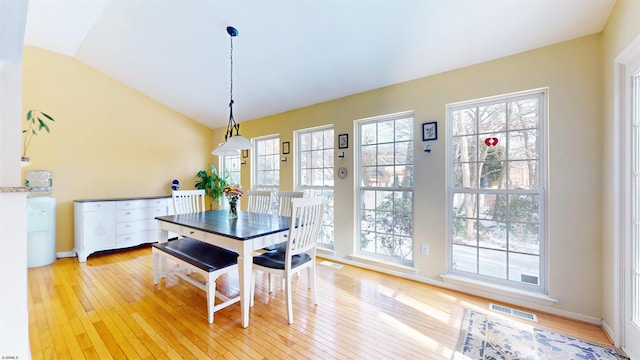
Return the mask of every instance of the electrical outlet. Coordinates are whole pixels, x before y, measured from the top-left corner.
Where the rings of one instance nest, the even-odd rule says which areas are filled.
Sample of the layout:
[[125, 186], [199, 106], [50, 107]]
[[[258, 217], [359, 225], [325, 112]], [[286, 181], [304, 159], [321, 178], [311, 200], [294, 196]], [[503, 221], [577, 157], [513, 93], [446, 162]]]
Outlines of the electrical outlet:
[[421, 254], [424, 255], [429, 255], [429, 245], [427, 244], [422, 244], [421, 247]]

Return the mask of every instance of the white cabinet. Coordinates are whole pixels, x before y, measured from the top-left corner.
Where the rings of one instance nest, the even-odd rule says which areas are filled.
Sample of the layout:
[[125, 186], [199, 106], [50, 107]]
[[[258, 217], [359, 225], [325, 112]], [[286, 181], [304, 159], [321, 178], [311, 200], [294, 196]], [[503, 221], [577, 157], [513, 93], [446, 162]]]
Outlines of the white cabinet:
[[88, 200], [74, 200], [74, 226], [75, 248], [79, 262], [85, 262], [88, 256], [97, 251], [124, 248], [157, 241], [157, 226], [155, 217], [169, 214], [170, 206], [172, 206], [170, 197], [159, 197], [155, 198], [104, 199]]

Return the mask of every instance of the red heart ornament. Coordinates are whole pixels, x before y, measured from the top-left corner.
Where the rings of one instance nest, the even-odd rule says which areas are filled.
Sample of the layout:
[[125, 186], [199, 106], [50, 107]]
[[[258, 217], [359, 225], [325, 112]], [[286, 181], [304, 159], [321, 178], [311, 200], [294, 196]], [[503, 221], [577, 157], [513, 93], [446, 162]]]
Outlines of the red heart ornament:
[[494, 137], [492, 138], [486, 138], [485, 141], [484, 141], [487, 146], [496, 146], [498, 143], [499, 139]]

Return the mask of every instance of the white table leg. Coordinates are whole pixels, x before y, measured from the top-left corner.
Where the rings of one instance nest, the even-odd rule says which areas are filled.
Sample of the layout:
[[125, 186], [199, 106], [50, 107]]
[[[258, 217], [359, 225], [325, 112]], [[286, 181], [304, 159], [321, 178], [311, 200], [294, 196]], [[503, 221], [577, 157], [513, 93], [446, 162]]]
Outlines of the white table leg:
[[250, 245], [251, 241], [246, 241], [242, 244], [243, 249], [239, 251], [238, 262], [239, 276], [240, 296], [242, 323], [242, 328], [247, 328], [249, 324], [249, 317], [251, 289], [252, 265], [252, 257], [251, 253], [252, 249]]

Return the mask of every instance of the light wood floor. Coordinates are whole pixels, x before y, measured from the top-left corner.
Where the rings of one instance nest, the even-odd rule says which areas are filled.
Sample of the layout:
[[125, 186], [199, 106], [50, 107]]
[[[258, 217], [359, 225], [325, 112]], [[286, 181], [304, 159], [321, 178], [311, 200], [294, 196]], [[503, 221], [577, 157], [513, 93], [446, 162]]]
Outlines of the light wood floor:
[[[244, 330], [240, 324], [240, 307], [238, 303], [215, 313], [215, 324], [207, 324], [205, 293], [180, 279], [172, 277], [154, 287], [152, 279], [152, 260], [150, 247], [91, 256], [86, 263], [78, 263], [77, 259], [60, 259], [51, 265], [28, 270], [31, 351], [34, 359], [152, 359], [157, 358], [218, 359], [450, 359], [455, 351], [465, 308], [488, 312], [488, 300], [346, 265], [340, 269], [318, 265], [319, 306], [313, 306], [308, 292], [306, 273], [293, 281], [295, 323], [288, 326], [284, 292], [276, 288], [275, 294], [266, 295], [266, 277], [260, 275], [257, 280], [256, 303], [250, 313], [250, 326]], [[599, 343], [611, 344], [599, 327], [538, 313], [539, 323], [523, 322]], [[228, 295], [238, 294], [237, 277], [219, 278], [218, 287]]]

